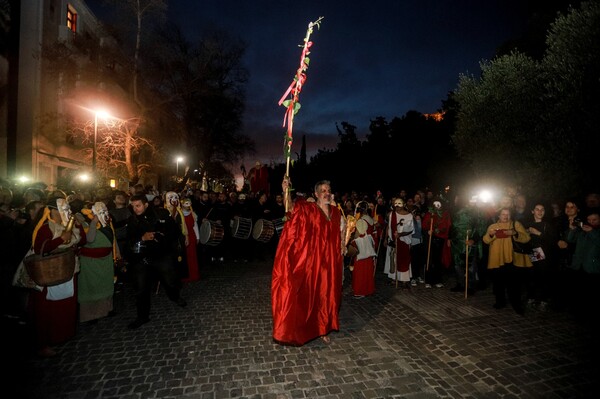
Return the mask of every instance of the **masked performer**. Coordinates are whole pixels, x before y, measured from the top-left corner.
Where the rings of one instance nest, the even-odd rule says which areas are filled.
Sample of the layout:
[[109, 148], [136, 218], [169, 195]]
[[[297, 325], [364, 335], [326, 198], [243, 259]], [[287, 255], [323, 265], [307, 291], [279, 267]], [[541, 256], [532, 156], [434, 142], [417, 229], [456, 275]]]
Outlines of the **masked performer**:
[[[52, 346], [65, 342], [75, 336], [77, 321], [77, 288], [76, 279], [73, 278], [65, 283], [48, 287], [38, 287], [42, 290], [32, 290], [29, 297], [29, 309], [31, 313], [39, 355], [45, 357], [57, 355]], [[79, 244], [85, 244], [85, 238], [80, 235], [80, 223], [70, 221], [72, 216], [69, 205], [64, 198], [52, 198], [47, 201], [47, 206], [37, 222], [33, 235], [33, 251], [37, 254], [47, 253], [60, 248], [75, 247]], [[78, 264], [76, 264], [75, 272], [79, 270]], [[74, 226], [69, 231], [68, 226]]]
[[188, 277], [183, 280], [185, 282], [198, 281], [200, 278], [199, 273], [197, 253], [197, 246], [199, 242], [199, 229], [197, 221], [198, 217], [192, 208], [192, 199], [186, 198], [181, 201], [182, 212], [187, 234], [185, 238], [186, 257], [188, 270]]
[[410, 288], [410, 283], [411, 273], [410, 266], [411, 262], [410, 247], [412, 241], [411, 237], [414, 230], [414, 221], [413, 216], [407, 209], [404, 200], [399, 198], [394, 200], [393, 209], [388, 218], [387, 229], [387, 236], [388, 244], [384, 270], [390, 280], [390, 284], [396, 284], [399, 280], [404, 288]]
[[375, 289], [374, 275], [376, 255], [375, 248], [375, 242], [371, 234], [368, 233], [369, 227], [367, 220], [361, 218], [356, 223], [356, 231], [358, 235], [350, 244], [357, 248], [358, 252], [353, 266], [352, 277], [352, 285], [353, 293], [355, 298], [361, 298], [374, 293]]
[[90, 322], [108, 316], [113, 309], [114, 279], [114, 261], [120, 258], [114, 232], [107, 207], [103, 202], [97, 202], [89, 209], [85, 207], [82, 211], [90, 220], [86, 235], [87, 244], [80, 251], [81, 270], [78, 277], [79, 289], [78, 293], [80, 322]]
[[170, 191], [165, 194], [165, 202], [164, 206], [168, 211], [170, 215], [176, 222], [180, 229], [181, 233], [176, 248], [176, 261], [177, 259], [176, 268], [178, 273], [184, 280], [190, 278], [187, 265], [187, 254], [186, 250], [188, 243], [188, 231], [182, 209], [179, 195], [176, 192]]

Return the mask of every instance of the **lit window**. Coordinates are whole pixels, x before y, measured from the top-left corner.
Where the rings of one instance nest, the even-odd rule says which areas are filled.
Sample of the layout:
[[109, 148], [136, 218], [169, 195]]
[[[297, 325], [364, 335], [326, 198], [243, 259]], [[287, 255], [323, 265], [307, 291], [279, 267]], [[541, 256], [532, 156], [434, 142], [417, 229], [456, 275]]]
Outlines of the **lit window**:
[[67, 27], [74, 33], [78, 32], [77, 31], [77, 13], [75, 9], [70, 5], [68, 5], [67, 8]]

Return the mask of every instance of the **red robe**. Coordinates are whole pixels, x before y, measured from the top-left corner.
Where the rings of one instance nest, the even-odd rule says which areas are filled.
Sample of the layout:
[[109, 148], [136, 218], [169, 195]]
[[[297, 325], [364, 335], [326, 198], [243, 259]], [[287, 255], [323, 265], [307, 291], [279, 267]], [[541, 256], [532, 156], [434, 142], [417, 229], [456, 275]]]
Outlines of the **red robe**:
[[331, 216], [329, 220], [317, 204], [298, 199], [286, 222], [279, 242], [275, 258], [272, 277], [272, 294], [273, 338], [280, 343], [301, 345], [313, 339], [326, 334], [333, 330], [339, 330], [339, 309], [341, 301], [343, 260], [341, 252], [341, 214], [337, 208], [330, 207]]
[[250, 189], [252, 192], [257, 193], [260, 191], [264, 192], [269, 196], [269, 167], [265, 166], [256, 167], [256, 166], [251, 169], [249, 174], [250, 178]]
[[444, 243], [442, 249], [441, 259], [440, 260], [442, 265], [447, 268], [451, 265], [451, 250], [447, 243], [449, 236], [451, 225], [451, 218], [449, 213], [444, 210], [440, 216], [436, 213], [428, 212], [423, 216], [422, 225], [423, 235], [427, 234], [426, 231], [430, 230], [432, 220], [433, 218], [433, 224], [434, 236], [440, 238], [444, 239]]
[[[75, 336], [77, 329], [77, 279], [75, 276], [74, 281], [74, 296], [56, 301], [46, 299], [48, 290], [45, 286], [42, 291], [32, 290], [29, 291], [28, 309], [34, 329], [37, 349], [41, 349], [48, 346], [52, 346], [63, 343]], [[53, 234], [47, 222], [39, 230], [33, 245], [35, 253], [39, 254], [43, 243], [47, 241], [44, 247], [44, 252], [51, 252], [64, 242], [60, 237], [53, 239]], [[85, 244], [85, 234], [82, 235], [79, 245]]]
[[197, 252], [197, 239], [196, 234], [194, 230], [195, 219], [193, 213], [183, 217], [185, 222], [188, 235], [188, 244], [186, 247], [186, 257], [188, 269], [188, 276], [182, 280], [185, 282], [191, 282], [200, 280], [199, 269], [198, 265]]

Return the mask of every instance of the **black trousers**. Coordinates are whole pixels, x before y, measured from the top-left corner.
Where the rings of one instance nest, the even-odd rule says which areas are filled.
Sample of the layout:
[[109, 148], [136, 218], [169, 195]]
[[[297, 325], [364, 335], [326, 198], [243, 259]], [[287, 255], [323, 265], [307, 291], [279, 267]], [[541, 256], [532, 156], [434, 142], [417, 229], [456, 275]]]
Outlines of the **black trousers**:
[[151, 297], [154, 284], [157, 280], [161, 281], [161, 287], [164, 288], [170, 300], [174, 301], [178, 301], [180, 297], [181, 282], [175, 264], [175, 258], [171, 255], [158, 255], [160, 256], [148, 257], [139, 260], [129, 265], [130, 281], [133, 285], [135, 295], [137, 311], [137, 317], [141, 319], [145, 319], [149, 318], [151, 303]]
[[508, 295], [508, 301], [515, 310], [521, 310], [523, 307], [521, 295], [521, 286], [523, 285], [524, 275], [528, 270], [518, 270], [524, 268], [519, 268], [510, 263], [511, 264], [506, 264], [496, 269], [489, 269], [493, 283], [493, 291], [497, 305], [504, 305], [506, 302], [506, 298]]

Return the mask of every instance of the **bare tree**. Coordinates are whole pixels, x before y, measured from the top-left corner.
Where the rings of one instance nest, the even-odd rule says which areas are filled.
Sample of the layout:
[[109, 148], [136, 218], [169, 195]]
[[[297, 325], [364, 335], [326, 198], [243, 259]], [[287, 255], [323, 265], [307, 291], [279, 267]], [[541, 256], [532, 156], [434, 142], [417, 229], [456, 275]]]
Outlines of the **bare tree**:
[[[83, 157], [91, 159], [93, 155], [94, 141], [94, 135], [96, 138], [97, 167], [101, 174], [114, 176], [131, 181], [137, 181], [144, 171], [151, 169], [154, 163], [160, 163], [161, 155], [156, 143], [140, 135], [139, 130], [142, 121], [138, 118], [121, 119], [110, 118], [99, 122], [97, 133], [94, 120], [78, 123], [74, 121], [68, 124], [70, 133], [75, 138], [79, 138], [86, 147], [80, 151]], [[148, 160], [153, 160], [151, 164]]]

